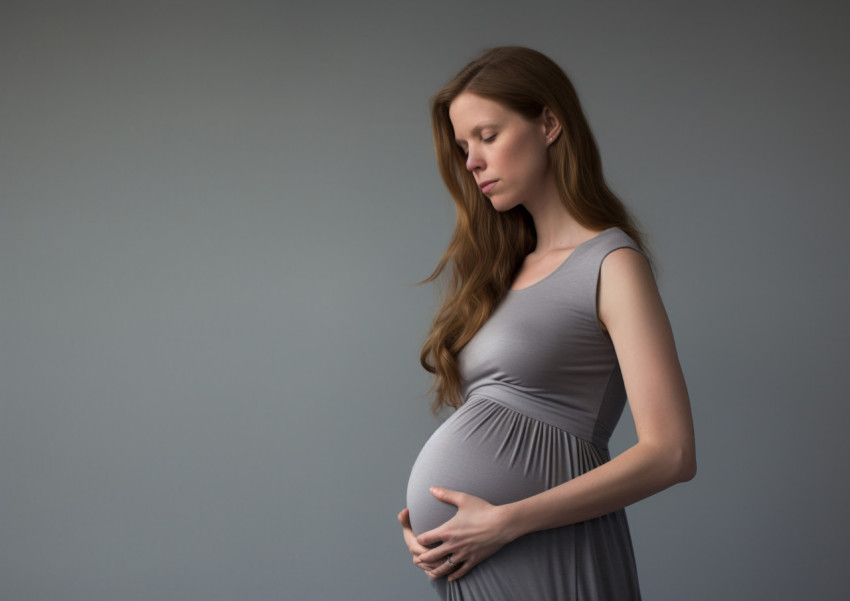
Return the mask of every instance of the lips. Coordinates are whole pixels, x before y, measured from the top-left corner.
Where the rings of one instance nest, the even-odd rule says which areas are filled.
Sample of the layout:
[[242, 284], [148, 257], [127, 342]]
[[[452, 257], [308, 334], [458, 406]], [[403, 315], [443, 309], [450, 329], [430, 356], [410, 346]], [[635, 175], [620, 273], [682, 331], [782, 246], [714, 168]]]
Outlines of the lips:
[[487, 194], [493, 189], [498, 180], [487, 180], [479, 183], [480, 190], [481, 188], [482, 193]]

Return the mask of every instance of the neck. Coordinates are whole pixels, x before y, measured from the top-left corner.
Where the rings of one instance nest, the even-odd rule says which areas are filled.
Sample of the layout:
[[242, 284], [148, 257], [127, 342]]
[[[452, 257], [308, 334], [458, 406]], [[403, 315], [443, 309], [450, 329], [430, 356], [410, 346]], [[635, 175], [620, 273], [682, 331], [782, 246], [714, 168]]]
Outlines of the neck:
[[523, 204], [532, 216], [537, 237], [537, 244], [533, 253], [544, 254], [552, 250], [576, 247], [594, 234], [591, 231], [579, 224], [563, 205], [553, 180], [550, 187], [533, 202], [527, 202]]

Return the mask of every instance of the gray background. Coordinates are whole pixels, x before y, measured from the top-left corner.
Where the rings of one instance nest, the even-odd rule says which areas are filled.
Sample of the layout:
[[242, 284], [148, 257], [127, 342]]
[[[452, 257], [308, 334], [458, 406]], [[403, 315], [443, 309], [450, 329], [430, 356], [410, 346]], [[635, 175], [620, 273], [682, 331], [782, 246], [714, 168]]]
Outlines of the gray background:
[[[845, 433], [850, 413], [846, 400], [848, 275], [848, 7], [842, 2], [491, 2], [273, 3], [2, 3], [0, 21], [0, 598], [25, 600], [432, 599], [426, 579], [409, 562], [394, 515], [403, 507], [408, 469], [433, 428], [417, 353], [436, 302], [435, 288], [411, 286], [429, 273], [449, 238], [455, 214], [433, 165], [427, 98], [482, 47], [509, 43], [533, 46], [557, 60], [574, 80], [600, 144], [609, 180], [647, 229], [692, 397], [698, 437], [698, 477], [628, 509], [644, 593], [647, 600], [786, 599], [839, 598], [845, 595], [848, 490]], [[635, 438], [627, 416], [613, 445], [620, 450]]]

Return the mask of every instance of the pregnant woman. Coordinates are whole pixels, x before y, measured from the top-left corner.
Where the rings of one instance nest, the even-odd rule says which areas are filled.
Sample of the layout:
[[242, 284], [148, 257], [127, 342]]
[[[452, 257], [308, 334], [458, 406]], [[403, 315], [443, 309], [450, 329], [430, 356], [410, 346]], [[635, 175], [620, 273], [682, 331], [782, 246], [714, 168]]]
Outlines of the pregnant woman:
[[[693, 428], [688, 396], [669, 324], [641, 238], [623, 205], [604, 183], [599, 153], [573, 87], [563, 71], [543, 54], [524, 48], [504, 47], [487, 51], [457, 74], [432, 100], [432, 121], [439, 169], [457, 208], [457, 226], [448, 248], [429, 280], [450, 269], [447, 291], [422, 351], [422, 364], [435, 375], [435, 410], [448, 407], [456, 409], [424, 445], [412, 469], [407, 492], [407, 507], [398, 515], [413, 561], [430, 576], [441, 599], [472, 601], [543, 600], [625, 601], [641, 598], [624, 507], [694, 475], [696, 469]], [[628, 398], [639, 442], [611, 460], [606, 445]]]

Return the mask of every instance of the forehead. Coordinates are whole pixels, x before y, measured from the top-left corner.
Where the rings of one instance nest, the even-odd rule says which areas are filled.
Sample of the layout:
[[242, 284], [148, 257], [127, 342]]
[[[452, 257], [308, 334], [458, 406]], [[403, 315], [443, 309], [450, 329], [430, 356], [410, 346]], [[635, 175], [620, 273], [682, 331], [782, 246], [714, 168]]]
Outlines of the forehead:
[[463, 92], [454, 99], [449, 106], [449, 117], [456, 135], [459, 138], [468, 135], [484, 125], [494, 124], [503, 124], [520, 116], [496, 101], [467, 92]]

